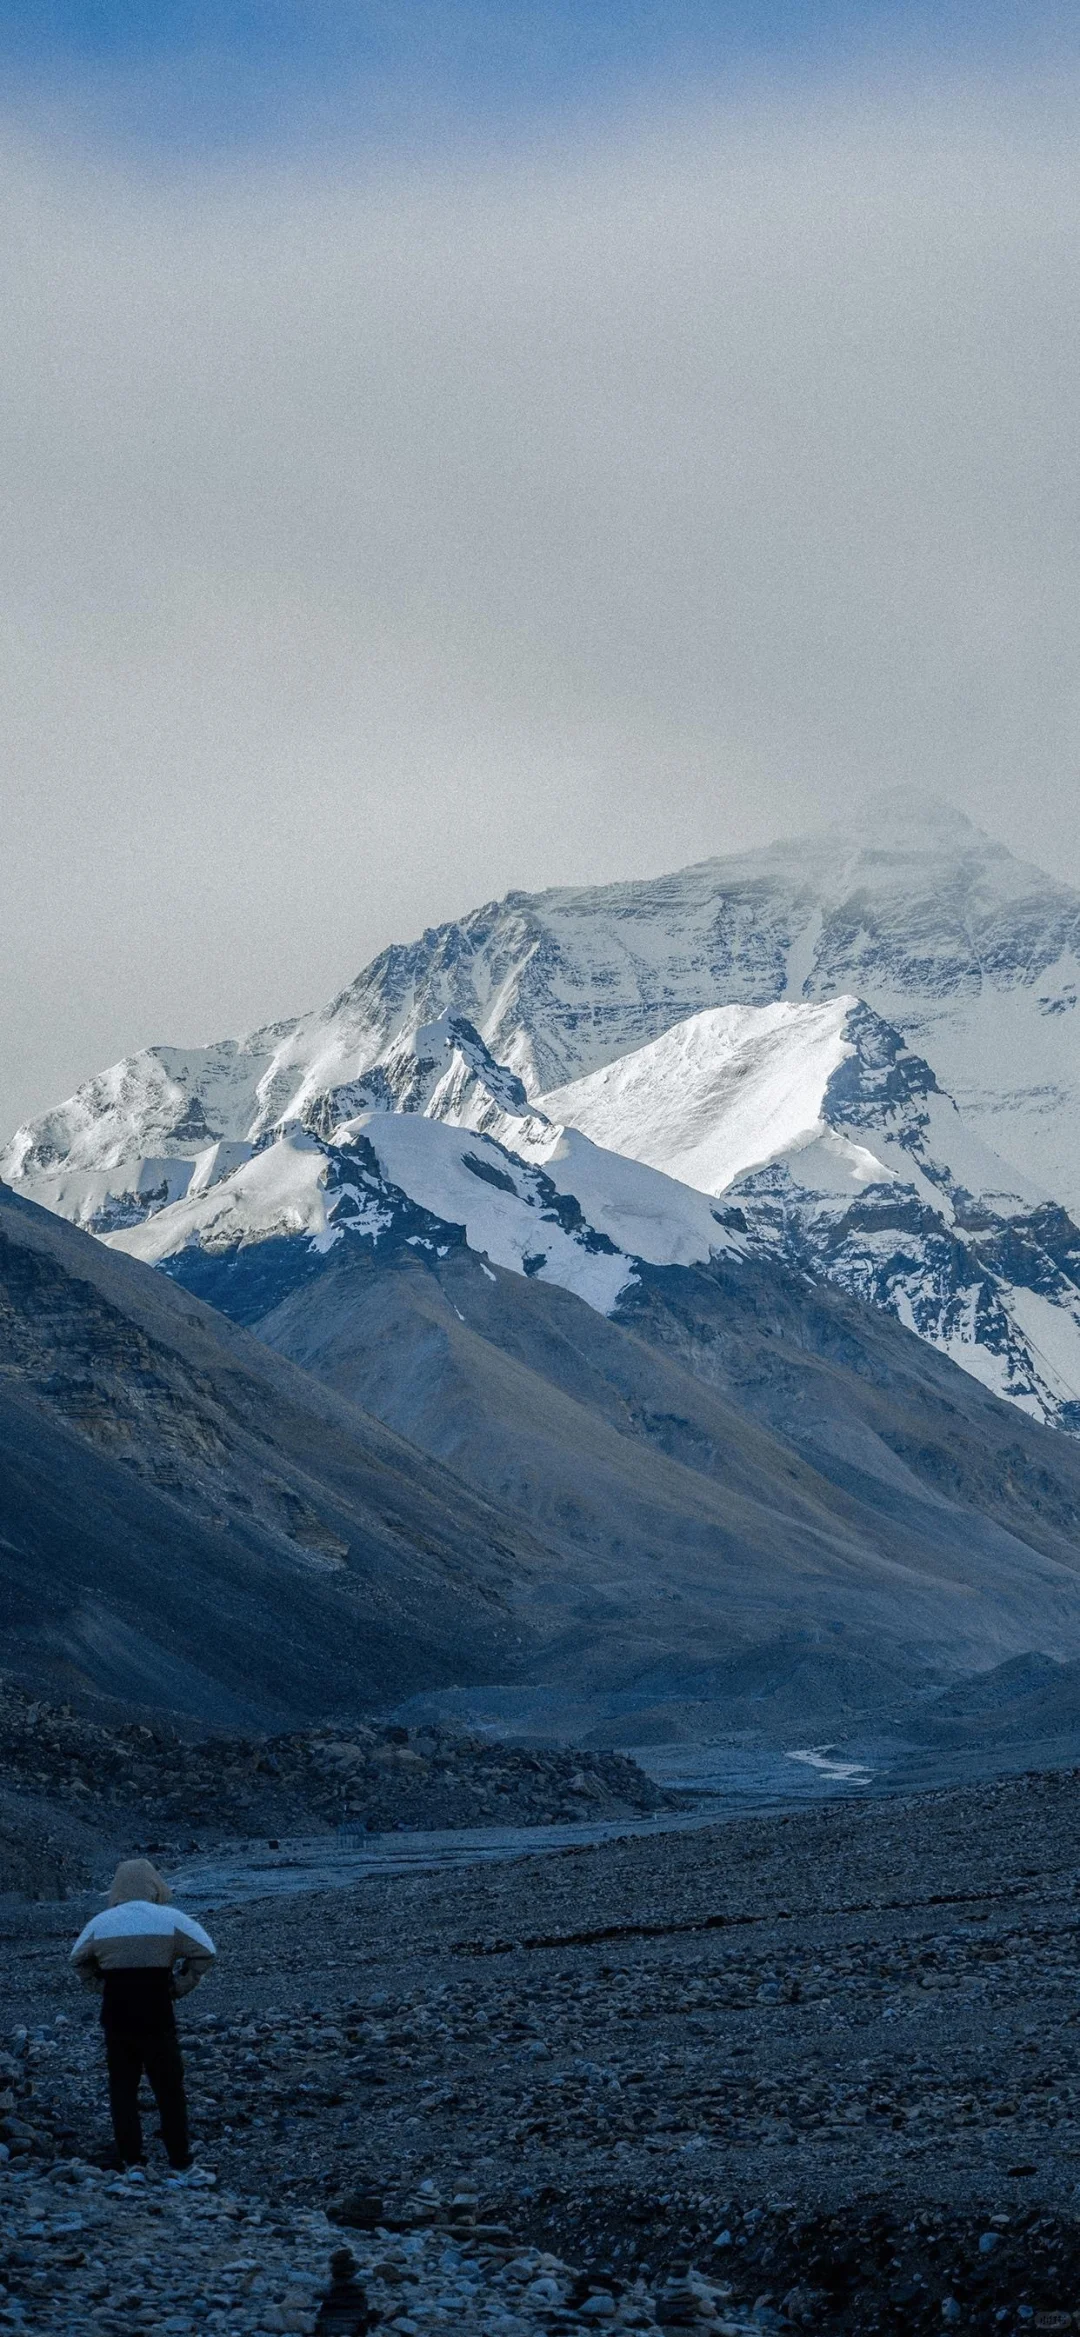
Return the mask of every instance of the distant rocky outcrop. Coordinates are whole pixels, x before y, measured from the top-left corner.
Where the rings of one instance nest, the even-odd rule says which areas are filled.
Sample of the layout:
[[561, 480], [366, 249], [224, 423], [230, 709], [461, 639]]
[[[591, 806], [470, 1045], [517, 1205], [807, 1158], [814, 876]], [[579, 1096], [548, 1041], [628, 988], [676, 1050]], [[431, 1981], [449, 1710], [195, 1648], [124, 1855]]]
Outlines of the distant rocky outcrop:
[[146, 1848], [186, 1850], [195, 1834], [208, 1841], [418, 1828], [525, 1826], [636, 1816], [670, 1805], [670, 1798], [631, 1759], [617, 1753], [504, 1745], [446, 1725], [357, 1724], [252, 1737], [222, 1734], [193, 1740], [167, 1724], [146, 1719], [107, 1723], [31, 1696], [11, 1680], [0, 1682], [0, 1890], [57, 1898], [86, 1885], [95, 1846], [122, 1846], [136, 1837]]

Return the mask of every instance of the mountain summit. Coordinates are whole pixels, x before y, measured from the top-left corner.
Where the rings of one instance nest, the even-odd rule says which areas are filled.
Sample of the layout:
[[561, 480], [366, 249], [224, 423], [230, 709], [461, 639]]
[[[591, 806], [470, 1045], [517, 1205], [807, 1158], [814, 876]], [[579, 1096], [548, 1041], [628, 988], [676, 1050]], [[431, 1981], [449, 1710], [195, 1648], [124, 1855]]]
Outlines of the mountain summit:
[[884, 789], [850, 808], [819, 830], [821, 835], [844, 842], [858, 841], [874, 848], [886, 847], [908, 851], [963, 849], [1006, 851], [964, 813], [945, 799], [904, 787]]
[[65, 1103], [19, 1130], [0, 1160], [0, 1175], [52, 1208], [91, 1226], [119, 1200], [141, 1215], [186, 1192], [197, 1159], [219, 1143], [259, 1142], [278, 1125], [303, 1119], [318, 1099], [366, 1078], [400, 1044], [449, 1013], [465, 1017], [492, 1054], [534, 1097], [598, 1069], [709, 1007], [860, 997], [927, 1059], [971, 1128], [1046, 1194], [1080, 1211], [1080, 892], [1017, 859], [948, 806], [889, 794], [843, 825], [651, 879], [510, 895], [382, 953], [324, 1009], [204, 1048], [151, 1047], [89, 1080]]

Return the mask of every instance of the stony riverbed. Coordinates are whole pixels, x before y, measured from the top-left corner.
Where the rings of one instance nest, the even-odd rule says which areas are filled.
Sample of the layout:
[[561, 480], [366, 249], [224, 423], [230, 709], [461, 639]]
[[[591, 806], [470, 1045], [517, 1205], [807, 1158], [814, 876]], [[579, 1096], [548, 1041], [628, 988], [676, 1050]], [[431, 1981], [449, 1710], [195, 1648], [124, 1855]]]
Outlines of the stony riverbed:
[[156, 1854], [190, 1855], [225, 1840], [350, 1832], [587, 1822], [663, 1810], [674, 1799], [629, 1758], [616, 1752], [506, 1746], [445, 1724], [416, 1728], [394, 1723], [312, 1728], [257, 1739], [223, 1735], [192, 1743], [163, 1723], [122, 1720], [110, 1725], [31, 1697], [0, 1676], [0, 1889], [59, 1896], [90, 1884], [107, 1853], [140, 1846]]
[[[461, 2272], [460, 2303], [440, 2303], [420, 2285], [400, 2322], [480, 2328], [486, 2281], [499, 2327], [587, 2328], [619, 2315], [628, 2326], [802, 2328], [847, 2332], [1027, 2329], [1042, 2314], [1080, 2309], [1080, 1776], [1068, 1771], [887, 1803], [860, 1803], [588, 1847], [471, 1871], [374, 1877], [352, 1889], [218, 1911], [219, 1969], [182, 2011], [195, 2134], [223, 2189], [265, 2220], [328, 2217], [368, 2250], [364, 2221], [376, 2196], [395, 2246], [438, 2246], [416, 2203], [470, 2197], [495, 2253]], [[82, 1908], [7, 1906], [0, 2006], [8, 2031], [6, 2135], [16, 2184], [42, 2184], [52, 2154], [92, 2156], [107, 2140], [93, 2007], [69, 1986], [64, 1955]], [[575, 2276], [546, 2267], [559, 2293], [506, 2298], [510, 2266], [527, 2246], [559, 2259]], [[307, 2223], [316, 2257], [329, 2246], [329, 2224]], [[274, 2326], [251, 2319], [206, 2323], [220, 2329]]]

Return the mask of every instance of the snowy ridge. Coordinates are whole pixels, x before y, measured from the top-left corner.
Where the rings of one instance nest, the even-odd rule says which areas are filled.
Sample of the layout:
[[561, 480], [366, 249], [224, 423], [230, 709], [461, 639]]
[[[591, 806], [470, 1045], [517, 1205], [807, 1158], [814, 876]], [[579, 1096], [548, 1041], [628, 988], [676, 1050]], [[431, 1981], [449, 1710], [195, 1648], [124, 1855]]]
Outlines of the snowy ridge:
[[887, 1309], [987, 1385], [1047, 1424], [1080, 1429], [1080, 1234], [1070, 1218], [973, 1135], [925, 1061], [906, 1048], [899, 1034], [856, 999], [841, 998], [826, 1005], [715, 1009], [698, 1015], [647, 1046], [543, 1099], [546, 1111], [603, 1144], [726, 1198], [728, 1223], [746, 1233], [752, 1248]]
[[[824, 1101], [831, 1079], [855, 1051], [847, 1028], [859, 1002], [846, 996], [822, 1006], [718, 1007], [688, 1018], [658, 1039], [541, 1099], [549, 1118], [572, 1125], [605, 1147], [645, 1161], [707, 1192], [722, 1194], [738, 1175], [787, 1151], [820, 1142], [825, 1130]], [[836, 1164], [836, 1176], [856, 1184], [880, 1177], [880, 1163], [857, 1143]]]
[[124, 1060], [82, 1085], [67, 1102], [16, 1132], [2, 1158], [5, 1181], [31, 1189], [54, 1180], [73, 1196], [81, 1187], [141, 1159], [184, 1160], [221, 1139], [249, 1139], [255, 1102], [274, 1061], [270, 1049], [253, 1041], [229, 1040], [205, 1049], [150, 1048]]
[[[425, 1114], [478, 1128], [528, 1111], [527, 1092], [513, 1073], [497, 1063], [468, 1019], [448, 1011], [435, 1022], [397, 1033], [361, 1076], [321, 1086], [306, 1078], [272, 1120], [267, 1117], [271, 1101], [282, 1102], [282, 1065], [254, 1040], [199, 1052], [156, 1047], [119, 1065], [79, 1090], [69, 1102], [13, 1139], [0, 1164], [4, 1180], [87, 1230], [105, 1235], [137, 1224], [188, 1195], [195, 1198], [290, 1128], [328, 1137], [337, 1127], [370, 1111]], [[160, 1149], [141, 1155], [137, 1148], [146, 1136]], [[322, 1069], [342, 1069], [322, 1056]]]
[[636, 1264], [691, 1265], [731, 1248], [784, 1263], [881, 1307], [1035, 1418], [1070, 1429], [1080, 1427], [1080, 1236], [1069, 1218], [973, 1137], [928, 1065], [858, 999], [821, 1003], [709, 1009], [644, 1047], [532, 1104], [518, 1079], [494, 1062], [473, 1028], [449, 1016], [390, 1047], [377, 1076], [316, 1101], [306, 1119], [255, 1145], [222, 1143], [196, 1159], [185, 1195], [108, 1239], [152, 1264], [296, 1238], [317, 1256], [348, 1235], [378, 1243], [386, 1234], [441, 1249], [458, 1238], [495, 1265], [557, 1283], [609, 1314], [635, 1278]]
[[905, 796], [884, 798], [842, 826], [654, 879], [507, 897], [378, 956], [329, 1006], [204, 1049], [151, 1048], [89, 1081], [65, 1104], [19, 1131], [0, 1159], [0, 1175], [69, 1215], [85, 1205], [71, 1179], [115, 1172], [144, 1158], [186, 1158], [218, 1139], [257, 1141], [284, 1121], [302, 1119], [319, 1098], [392, 1068], [394, 1046], [451, 1015], [467, 1021], [492, 1055], [535, 1096], [566, 1084], [647, 1043], [706, 1007], [861, 997], [928, 1059], [975, 1134], [1070, 1206], [1080, 1207], [1080, 893], [1021, 863], [957, 812]]
[[969, 1132], [953, 1100], [941, 1092], [931, 1066], [907, 1047], [899, 1034], [855, 997], [844, 996], [821, 1005], [715, 1008], [690, 1018], [662, 1038], [541, 1099], [546, 1117], [577, 1127], [599, 1144], [643, 1161], [711, 1194], [726, 1193], [737, 1179], [780, 1158], [797, 1157], [800, 1180], [812, 1189], [849, 1196], [871, 1183], [906, 1181], [953, 1216], [953, 1196], [978, 1197], [998, 1215], [1030, 1207], [1048, 1197]]
[[[610, 1314], [644, 1258], [657, 1265], [684, 1264], [746, 1250], [742, 1236], [722, 1224], [708, 1199], [639, 1164], [613, 1159], [611, 1190], [595, 1147], [578, 1135], [563, 1145], [553, 1130], [548, 1165], [521, 1160], [487, 1136], [418, 1114], [368, 1112], [337, 1128], [331, 1140], [294, 1128], [257, 1150], [218, 1181], [186, 1196], [136, 1225], [105, 1235], [108, 1244], [153, 1265], [166, 1265], [195, 1250], [218, 1256], [281, 1242], [319, 1259], [344, 1240], [396, 1238], [443, 1254], [460, 1239], [489, 1263], [569, 1289], [599, 1311]], [[598, 1205], [592, 1211], [581, 1195], [591, 1190]], [[609, 1226], [630, 1237], [618, 1244]]]

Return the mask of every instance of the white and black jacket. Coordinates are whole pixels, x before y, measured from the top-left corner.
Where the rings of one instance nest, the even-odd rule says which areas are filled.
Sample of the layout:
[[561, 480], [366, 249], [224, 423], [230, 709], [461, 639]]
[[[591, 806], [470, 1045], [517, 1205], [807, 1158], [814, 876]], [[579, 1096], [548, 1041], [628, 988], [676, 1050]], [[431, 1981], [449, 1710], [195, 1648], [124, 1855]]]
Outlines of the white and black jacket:
[[195, 1920], [174, 1907], [141, 1900], [131, 1900], [103, 1910], [84, 1927], [71, 1952], [71, 1960], [86, 1985], [103, 1987], [102, 2019], [105, 2026], [150, 2030], [173, 2025], [173, 1999], [191, 1991], [209, 1968], [216, 1953], [212, 1940]]

